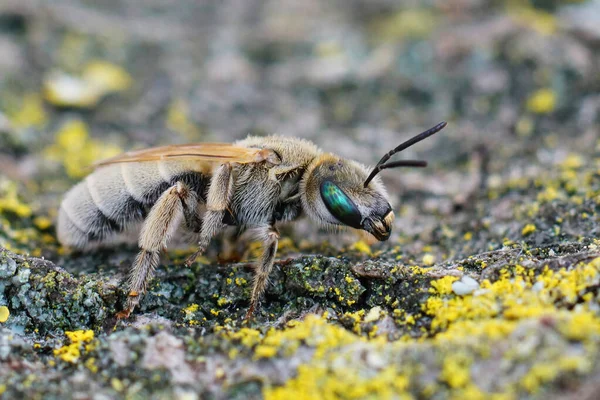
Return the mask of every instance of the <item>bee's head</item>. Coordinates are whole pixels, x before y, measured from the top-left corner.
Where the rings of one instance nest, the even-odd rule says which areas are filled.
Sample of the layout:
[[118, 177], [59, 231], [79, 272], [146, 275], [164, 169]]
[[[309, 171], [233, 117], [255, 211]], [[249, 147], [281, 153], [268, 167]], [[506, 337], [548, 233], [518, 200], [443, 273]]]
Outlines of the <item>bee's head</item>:
[[333, 225], [346, 226], [367, 231], [381, 241], [387, 240], [390, 236], [394, 214], [388, 201], [386, 191], [378, 177], [372, 181], [365, 187], [364, 183], [369, 173], [368, 169], [359, 163], [349, 160], [345, 160], [330, 154], [323, 154], [315, 159], [309, 166], [302, 181], [302, 201], [304, 210], [315, 220]]
[[350, 160], [345, 160], [331, 154], [324, 154], [317, 157], [308, 167], [301, 182], [301, 188], [303, 209], [315, 220], [329, 224], [346, 226], [367, 231], [381, 241], [387, 240], [390, 236], [394, 214], [388, 201], [386, 191], [376, 174], [385, 169], [408, 166], [425, 167], [427, 162], [408, 160], [387, 162], [391, 156], [436, 133], [445, 127], [447, 123], [443, 122], [430, 129], [406, 141], [384, 155], [374, 168], [369, 171], [365, 166]]

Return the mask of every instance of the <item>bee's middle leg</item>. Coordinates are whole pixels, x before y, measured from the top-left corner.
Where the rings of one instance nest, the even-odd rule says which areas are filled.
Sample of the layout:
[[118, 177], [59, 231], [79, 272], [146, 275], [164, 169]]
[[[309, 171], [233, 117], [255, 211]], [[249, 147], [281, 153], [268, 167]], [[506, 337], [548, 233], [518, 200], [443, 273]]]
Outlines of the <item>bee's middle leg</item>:
[[151, 209], [141, 229], [139, 240], [140, 251], [134, 261], [128, 282], [129, 293], [125, 309], [117, 314], [117, 318], [127, 318], [139, 302], [141, 296], [146, 290], [148, 284], [152, 277], [160, 259], [160, 252], [165, 249], [173, 234], [184, 217], [197, 208], [197, 195], [181, 182], [178, 182], [163, 193]]
[[224, 228], [223, 219], [233, 193], [233, 182], [231, 174], [232, 168], [230, 164], [226, 163], [219, 167], [211, 179], [206, 202], [206, 211], [203, 217], [198, 246], [198, 250], [187, 259], [185, 263], [188, 267], [192, 264], [199, 255], [205, 252], [212, 238]]
[[255, 268], [253, 287], [250, 305], [245, 318], [249, 319], [257, 308], [260, 299], [268, 283], [268, 278], [273, 266], [277, 250], [278, 242], [280, 236], [278, 231], [273, 224], [263, 230], [262, 234], [263, 246], [263, 251]]

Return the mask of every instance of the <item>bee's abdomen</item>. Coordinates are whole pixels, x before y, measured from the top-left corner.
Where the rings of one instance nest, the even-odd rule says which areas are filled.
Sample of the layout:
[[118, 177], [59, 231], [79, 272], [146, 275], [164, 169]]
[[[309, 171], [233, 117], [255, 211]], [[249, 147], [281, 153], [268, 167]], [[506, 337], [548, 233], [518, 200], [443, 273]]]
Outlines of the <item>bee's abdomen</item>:
[[209, 177], [197, 171], [191, 170], [184, 165], [177, 163], [148, 163], [132, 164], [125, 163], [105, 166], [96, 171], [74, 187], [66, 194], [59, 211], [57, 231], [59, 240], [65, 245], [81, 248], [90, 243], [100, 243], [124, 231], [143, 220], [150, 209], [164, 191], [179, 181], [183, 182], [192, 190], [197, 191], [199, 199], [204, 199]]

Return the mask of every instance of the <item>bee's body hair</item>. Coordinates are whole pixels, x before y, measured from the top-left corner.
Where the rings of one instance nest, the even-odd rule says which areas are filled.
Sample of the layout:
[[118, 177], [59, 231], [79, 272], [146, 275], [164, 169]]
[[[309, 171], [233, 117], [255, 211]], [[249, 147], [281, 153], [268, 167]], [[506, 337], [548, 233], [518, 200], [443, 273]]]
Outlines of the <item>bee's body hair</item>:
[[181, 168], [171, 176], [156, 174], [156, 165], [136, 165], [123, 163], [104, 166], [97, 170], [71, 189], [65, 197], [59, 210], [58, 227], [58, 236], [61, 243], [76, 248], [96, 247], [103, 244], [111, 244], [113, 239], [123, 232], [136, 228], [146, 217], [152, 207], [163, 193], [177, 182], [183, 182], [201, 198], [205, 198], [209, 177], [201, 172]]

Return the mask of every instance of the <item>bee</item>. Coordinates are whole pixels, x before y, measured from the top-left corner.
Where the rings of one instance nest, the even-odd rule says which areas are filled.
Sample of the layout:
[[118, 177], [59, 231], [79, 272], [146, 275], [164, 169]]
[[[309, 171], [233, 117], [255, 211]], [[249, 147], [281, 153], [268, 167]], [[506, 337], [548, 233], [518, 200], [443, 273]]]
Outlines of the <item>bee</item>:
[[207, 143], [165, 146], [129, 152], [96, 164], [95, 170], [66, 194], [61, 204], [58, 216], [57, 232], [60, 242], [67, 247], [82, 249], [109, 243], [118, 235], [140, 226], [138, 243], [140, 249], [133, 263], [127, 283], [128, 295], [124, 309], [117, 314], [117, 318], [127, 318], [138, 304], [159, 263], [161, 251], [165, 250], [173, 235], [180, 226], [199, 237], [198, 250], [185, 261], [189, 267], [199, 255], [205, 252], [212, 238], [228, 226], [254, 230], [263, 244], [262, 252], [255, 268], [252, 292], [246, 318], [250, 318], [257, 308], [274, 264], [279, 236], [277, 224], [295, 220], [304, 214], [321, 225], [352, 228], [368, 232], [381, 242], [390, 237], [394, 215], [378, 173], [385, 169], [401, 167], [425, 167], [426, 161], [405, 160], [388, 162], [391, 156], [442, 130], [447, 124], [442, 122], [387, 152], [371, 170], [355, 161], [322, 151], [314, 143], [298, 138], [277, 136], [249, 137], [233, 144]]

